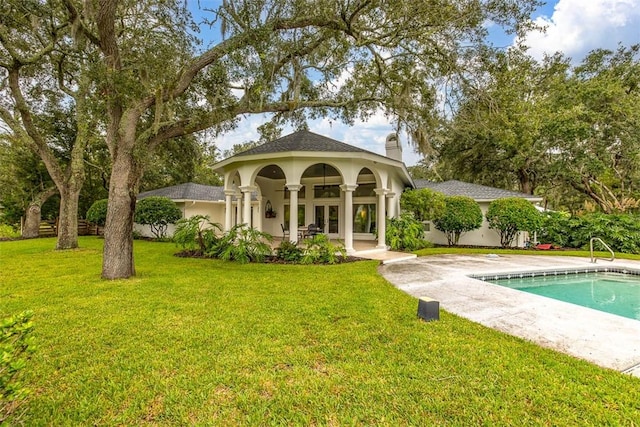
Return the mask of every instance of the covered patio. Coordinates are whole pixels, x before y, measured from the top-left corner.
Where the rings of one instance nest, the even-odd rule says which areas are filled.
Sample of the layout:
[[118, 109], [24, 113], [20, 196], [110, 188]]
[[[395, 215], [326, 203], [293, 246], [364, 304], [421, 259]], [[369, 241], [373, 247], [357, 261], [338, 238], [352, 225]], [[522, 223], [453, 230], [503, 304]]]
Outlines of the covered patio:
[[387, 157], [307, 131], [299, 131], [233, 156], [217, 164], [215, 170], [224, 175], [225, 213], [224, 225], [226, 230], [239, 223], [245, 223], [276, 236], [284, 236], [292, 242], [297, 242], [311, 223], [332, 239], [342, 240], [348, 253], [354, 254], [361, 245], [355, 242], [371, 242], [377, 249], [386, 250], [385, 233], [385, 218], [398, 215], [400, 194], [413, 184], [401, 157], [401, 148], [394, 134], [387, 138]]

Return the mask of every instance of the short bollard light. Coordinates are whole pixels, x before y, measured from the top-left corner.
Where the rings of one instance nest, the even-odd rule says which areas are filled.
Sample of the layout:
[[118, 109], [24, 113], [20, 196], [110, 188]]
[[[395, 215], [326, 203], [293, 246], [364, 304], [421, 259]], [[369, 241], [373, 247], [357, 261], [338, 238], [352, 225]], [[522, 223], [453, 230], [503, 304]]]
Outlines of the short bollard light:
[[418, 317], [426, 321], [439, 320], [439, 301], [426, 297], [420, 297], [418, 307]]

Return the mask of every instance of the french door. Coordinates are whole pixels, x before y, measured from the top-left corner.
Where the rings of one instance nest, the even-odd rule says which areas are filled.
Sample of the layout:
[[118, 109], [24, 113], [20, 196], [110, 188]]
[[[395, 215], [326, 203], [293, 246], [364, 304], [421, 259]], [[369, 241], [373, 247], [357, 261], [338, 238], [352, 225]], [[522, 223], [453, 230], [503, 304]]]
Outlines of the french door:
[[320, 204], [315, 206], [314, 219], [314, 223], [322, 229], [324, 233], [337, 236], [339, 232], [339, 206], [335, 204]]

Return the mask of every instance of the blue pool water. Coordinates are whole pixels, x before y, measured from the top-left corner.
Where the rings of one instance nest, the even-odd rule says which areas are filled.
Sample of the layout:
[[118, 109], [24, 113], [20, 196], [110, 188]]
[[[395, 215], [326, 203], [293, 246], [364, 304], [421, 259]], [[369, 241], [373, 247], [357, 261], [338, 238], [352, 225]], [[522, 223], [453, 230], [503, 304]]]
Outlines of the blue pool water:
[[571, 274], [558, 273], [542, 275], [537, 275], [533, 277], [521, 277], [517, 273], [506, 278], [482, 277], [481, 279], [491, 283], [539, 295], [633, 319], [640, 320], [640, 277], [635, 275], [609, 272], [589, 272], [585, 273]]

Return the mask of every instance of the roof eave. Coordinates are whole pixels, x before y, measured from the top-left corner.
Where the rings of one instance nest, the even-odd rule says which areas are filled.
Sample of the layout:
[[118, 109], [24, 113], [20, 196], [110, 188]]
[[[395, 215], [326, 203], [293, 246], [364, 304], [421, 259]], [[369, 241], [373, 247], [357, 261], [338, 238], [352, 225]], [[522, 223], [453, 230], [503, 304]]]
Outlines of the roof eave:
[[[492, 202], [492, 201], [507, 197], [519, 197], [521, 196], [503, 196], [505, 197], [491, 198], [475, 198], [471, 197], [477, 202]], [[531, 202], [540, 202], [544, 199], [540, 197], [521, 197], [522, 198]]]
[[245, 162], [262, 161], [270, 159], [293, 158], [340, 158], [347, 154], [357, 154], [368, 160], [379, 162], [392, 166], [402, 168], [404, 173], [407, 177], [407, 181], [413, 185], [413, 182], [404, 163], [379, 154], [366, 151], [341, 152], [337, 151], [284, 151], [284, 152], [257, 154], [242, 156], [236, 156], [230, 157], [214, 165], [212, 169], [217, 172], [224, 172], [225, 168], [230, 165], [237, 162]]

